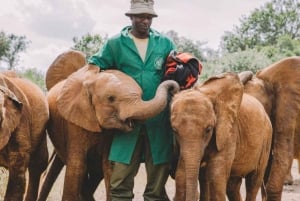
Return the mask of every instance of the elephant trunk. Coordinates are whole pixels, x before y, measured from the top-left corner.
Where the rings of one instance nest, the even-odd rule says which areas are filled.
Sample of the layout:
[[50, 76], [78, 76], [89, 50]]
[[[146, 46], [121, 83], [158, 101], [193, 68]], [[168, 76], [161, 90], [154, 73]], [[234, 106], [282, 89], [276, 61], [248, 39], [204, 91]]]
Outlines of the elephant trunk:
[[198, 188], [197, 190], [198, 182], [200, 165], [203, 155], [203, 151], [201, 151], [201, 147], [199, 143], [194, 141], [188, 141], [190, 142], [185, 142], [183, 146], [179, 149], [181, 149], [181, 154], [183, 158], [185, 164], [186, 178], [186, 201], [194, 201], [199, 199], [198, 196]]
[[127, 109], [123, 109], [120, 113], [120, 119], [126, 120], [128, 118], [139, 120], [145, 120], [149, 118], [153, 117], [163, 111], [167, 105], [168, 101], [168, 92], [174, 94], [180, 90], [179, 86], [176, 81], [171, 80], [167, 80], [167, 81], [162, 82], [157, 89], [156, 93], [154, 98], [148, 101], [143, 101], [143, 100], [136, 102], [133, 108], [131, 104]]

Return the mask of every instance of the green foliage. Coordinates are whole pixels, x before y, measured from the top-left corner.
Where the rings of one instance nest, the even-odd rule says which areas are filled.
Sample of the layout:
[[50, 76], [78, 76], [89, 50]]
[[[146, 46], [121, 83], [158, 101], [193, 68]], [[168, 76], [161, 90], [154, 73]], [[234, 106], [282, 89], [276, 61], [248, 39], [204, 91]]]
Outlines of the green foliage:
[[277, 44], [272, 46], [268, 46], [261, 48], [259, 48], [262, 53], [264, 54], [273, 61], [276, 61], [285, 57], [296, 56], [300, 56], [300, 40], [294, 40], [288, 35], [282, 35], [278, 40]]
[[261, 69], [269, 65], [273, 62], [269, 57], [256, 49], [248, 49], [244, 51], [240, 51], [232, 53], [227, 53], [219, 57], [210, 58], [207, 62], [203, 63], [204, 68], [201, 77], [203, 80], [213, 75], [218, 74], [225, 72], [234, 72], [238, 73], [244, 71], [249, 70], [255, 73], [256, 72]]
[[245, 50], [249, 48], [253, 48], [261, 46], [265, 46], [276, 45], [280, 37], [286, 35], [290, 36], [294, 40], [300, 40], [300, 4], [298, 0], [272, 0], [259, 9], [255, 9], [250, 15], [249, 17], [243, 16], [240, 20], [241, 26], [235, 26], [233, 32], [226, 32], [222, 38], [221, 48], [225, 51], [232, 52], [236, 52], [240, 50]]
[[5, 32], [1, 31], [0, 34], [0, 61], [2, 61], [8, 64], [8, 69], [11, 70], [15, 68], [19, 61], [19, 53], [25, 51], [30, 42], [26, 38], [26, 36], [19, 36], [12, 34], [10, 34], [6, 35]]
[[263, 68], [286, 57], [295, 56], [300, 56], [300, 40], [294, 40], [289, 36], [284, 35], [279, 38], [277, 44], [263, 47], [256, 47], [252, 49], [247, 49], [243, 51], [239, 50], [231, 53], [227, 52], [220, 56], [209, 57], [207, 61], [203, 63], [204, 68], [201, 77], [203, 80], [213, 75], [229, 71], [238, 73], [247, 70], [254, 72], [254, 73]]
[[206, 78], [214, 74], [221, 73], [226, 71], [239, 72], [246, 70], [250, 70], [255, 72], [285, 57], [294, 56], [300, 56], [300, 4], [298, 0], [272, 0], [259, 9], [255, 9], [248, 17], [243, 16], [240, 20], [241, 26], [235, 26], [232, 32], [227, 31], [223, 36], [221, 44], [222, 50], [222, 55], [218, 56], [210, 57], [208, 61], [204, 64], [205, 68], [203, 77]]
[[205, 56], [205, 52], [210, 50], [201, 47], [206, 44], [206, 43], [198, 41], [194, 41], [185, 37], [181, 36], [178, 35], [178, 33], [172, 30], [165, 33], [165, 34], [174, 41], [178, 51], [183, 52], [187, 52], [191, 53], [197, 58], [201, 61], [205, 61], [206, 60]]
[[28, 68], [17, 72], [20, 76], [32, 81], [33, 82], [37, 85], [44, 91], [46, 91], [47, 90], [45, 84], [45, 76], [43, 72], [39, 71], [35, 68]]
[[236, 53], [228, 53], [223, 56], [220, 60], [219, 62], [221, 71], [224, 72], [228, 71], [237, 72], [237, 73], [242, 71], [251, 70], [249, 71], [255, 72], [268, 65], [272, 63], [272, 61], [264, 54], [263, 54], [255, 49], [247, 49], [249, 50], [234, 52]]
[[2, 58], [7, 54], [5, 53], [9, 51], [9, 43], [8, 39], [5, 34], [4, 32], [0, 32], [0, 60], [1, 62]]
[[86, 54], [87, 59], [88, 58], [97, 52], [101, 47], [107, 39], [107, 36], [103, 37], [102, 36], [98, 34], [94, 35], [92, 35], [89, 33], [88, 33], [80, 38], [76, 37], [73, 38], [73, 42], [75, 43], [72, 49], [80, 51]]

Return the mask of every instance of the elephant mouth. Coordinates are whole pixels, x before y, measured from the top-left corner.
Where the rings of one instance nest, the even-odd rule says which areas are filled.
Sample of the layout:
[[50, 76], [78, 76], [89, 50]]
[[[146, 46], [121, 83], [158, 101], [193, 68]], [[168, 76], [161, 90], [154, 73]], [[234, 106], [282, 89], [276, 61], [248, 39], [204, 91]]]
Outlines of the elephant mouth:
[[126, 118], [125, 123], [129, 128], [133, 129], [135, 125], [136, 125], [135, 120], [131, 119], [127, 119]]
[[137, 125], [143, 123], [143, 121], [134, 119], [126, 119], [125, 122], [128, 132], [129, 131], [133, 130]]

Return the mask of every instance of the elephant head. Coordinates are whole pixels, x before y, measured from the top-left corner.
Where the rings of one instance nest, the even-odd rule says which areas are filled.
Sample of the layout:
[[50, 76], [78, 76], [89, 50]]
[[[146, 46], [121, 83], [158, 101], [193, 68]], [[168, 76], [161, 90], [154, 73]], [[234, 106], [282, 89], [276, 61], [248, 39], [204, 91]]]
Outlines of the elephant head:
[[[199, 173], [200, 163], [205, 161], [206, 151], [209, 145], [217, 152], [222, 152], [234, 138], [235, 124], [242, 98], [243, 91], [243, 87], [237, 75], [230, 73], [226, 73], [211, 78], [202, 84], [193, 89], [182, 91], [176, 94], [175, 95], [171, 103], [171, 124], [174, 131], [180, 147], [180, 159], [178, 167], [185, 169], [185, 187], [176, 187], [176, 191], [181, 188], [187, 189], [186, 194], [186, 198], [179, 198], [179, 200], [196, 200], [197, 184]], [[179, 169], [175, 174], [181, 174]], [[184, 165], [180, 162], [184, 160]]]
[[300, 134], [300, 80], [300, 57], [288, 57], [277, 62], [259, 71], [254, 75], [250, 72], [243, 72], [239, 74], [240, 78], [244, 84], [245, 92], [257, 98], [263, 105], [271, 120], [273, 128], [273, 134], [272, 157], [271, 167], [267, 184], [267, 190], [269, 198], [274, 198], [274, 200], [279, 200], [283, 189], [284, 179], [293, 160], [294, 143], [300, 143], [293, 140], [299, 138]]
[[20, 101], [11, 90], [7, 88], [7, 84], [6, 83], [8, 82], [3, 75], [0, 75], [0, 150], [7, 144], [10, 138], [11, 134], [16, 128], [19, 125], [22, 114], [22, 105], [23, 105]]
[[[48, 97], [48, 102], [56, 102], [57, 108], [63, 118], [89, 131], [96, 132], [100, 132], [104, 129], [118, 129], [126, 131], [132, 130], [134, 125], [134, 120], [145, 120], [154, 116], [161, 112], [167, 106], [167, 98], [169, 90], [174, 92], [179, 91], [179, 87], [177, 83], [171, 80], [162, 82], [158, 88], [155, 96], [152, 100], [146, 101], [142, 101], [142, 91], [138, 84], [129, 76], [117, 70], [108, 70], [99, 72], [99, 68], [92, 65], [86, 65], [73, 73], [64, 80], [55, 85], [50, 89]], [[49, 82], [52, 80], [49, 78]]]

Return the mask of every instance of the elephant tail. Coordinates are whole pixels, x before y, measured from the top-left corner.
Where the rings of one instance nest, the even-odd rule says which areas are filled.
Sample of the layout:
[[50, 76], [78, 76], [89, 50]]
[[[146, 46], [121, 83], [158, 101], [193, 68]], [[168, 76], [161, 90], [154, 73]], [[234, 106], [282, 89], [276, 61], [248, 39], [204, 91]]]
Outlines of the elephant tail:
[[249, 71], [243, 71], [242, 73], [241, 71], [238, 75], [241, 81], [244, 85], [250, 80], [251, 80], [254, 75], [253, 72]]
[[56, 57], [56, 58], [49, 67], [46, 73], [45, 81], [46, 83], [46, 88], [49, 90], [56, 84], [61, 81], [67, 78], [68, 76], [82, 67], [86, 64], [86, 58], [85, 54], [79, 51], [71, 50], [67, 50], [69, 51], [64, 52]]

